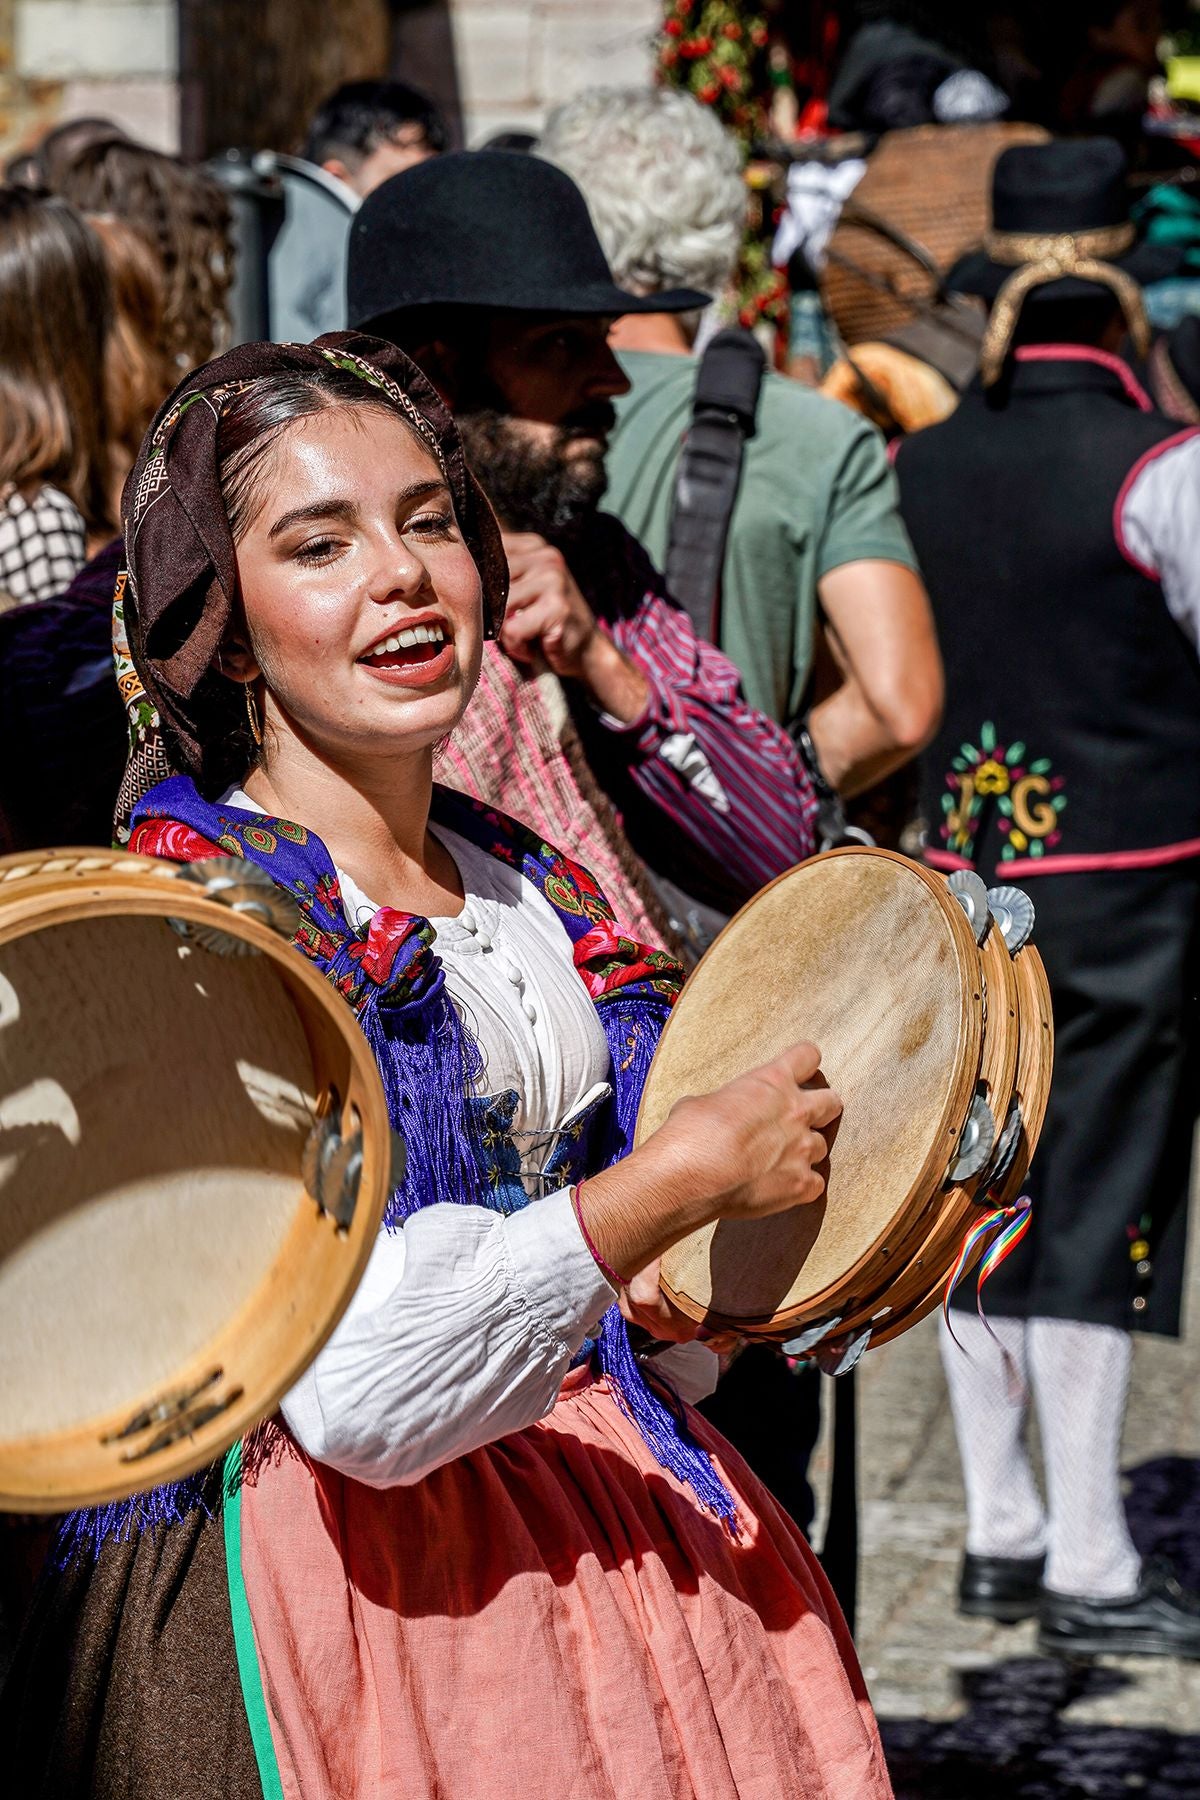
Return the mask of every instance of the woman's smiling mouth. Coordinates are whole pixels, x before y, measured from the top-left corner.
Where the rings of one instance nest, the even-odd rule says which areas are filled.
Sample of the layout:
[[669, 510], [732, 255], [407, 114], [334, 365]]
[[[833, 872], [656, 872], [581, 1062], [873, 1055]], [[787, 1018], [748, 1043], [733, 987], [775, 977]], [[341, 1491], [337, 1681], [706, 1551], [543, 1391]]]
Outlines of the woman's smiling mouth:
[[419, 686], [432, 685], [449, 672], [454, 662], [454, 648], [440, 622], [430, 621], [400, 628], [377, 642], [358, 662], [372, 674], [387, 681], [390, 685]]

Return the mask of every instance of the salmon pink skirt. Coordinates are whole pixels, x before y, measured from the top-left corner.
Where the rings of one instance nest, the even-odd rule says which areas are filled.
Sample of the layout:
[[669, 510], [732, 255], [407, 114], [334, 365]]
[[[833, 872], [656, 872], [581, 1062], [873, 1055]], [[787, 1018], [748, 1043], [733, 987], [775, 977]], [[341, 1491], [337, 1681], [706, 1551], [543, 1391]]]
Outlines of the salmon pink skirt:
[[892, 1794], [871, 1709], [847, 1629], [809, 1547], [734, 1452], [694, 1413], [689, 1423], [714, 1456], [739, 1508], [736, 1539], [652, 1456], [605, 1381], [579, 1369], [568, 1378], [551, 1413], [536, 1425], [451, 1463], [411, 1487], [374, 1490], [307, 1461], [291, 1444], [243, 1482], [225, 1523], [231, 1607], [243, 1690], [264, 1794], [306, 1800], [881, 1800]]

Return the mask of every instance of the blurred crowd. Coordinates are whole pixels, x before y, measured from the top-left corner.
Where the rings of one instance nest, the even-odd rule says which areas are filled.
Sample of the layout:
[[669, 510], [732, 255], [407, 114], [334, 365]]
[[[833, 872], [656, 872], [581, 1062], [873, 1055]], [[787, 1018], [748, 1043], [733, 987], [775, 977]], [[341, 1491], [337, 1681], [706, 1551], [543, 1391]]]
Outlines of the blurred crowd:
[[[510, 133], [477, 151], [457, 151], [433, 102], [397, 80], [355, 81], [327, 97], [301, 145], [202, 166], [148, 147], [105, 118], [67, 120], [11, 160], [0, 193], [0, 849], [109, 842], [129, 744], [145, 727], [112, 675], [110, 602], [124, 559], [121, 493], [156, 414], [181, 378], [293, 306], [318, 329], [362, 330], [407, 350], [451, 409], [502, 531], [512, 597], [472, 712], [442, 754], [441, 777], [530, 820], [601, 874], [623, 915], [693, 959], [746, 898], [811, 851], [865, 836], [947, 868], [1035, 879], [1059, 1021], [1065, 1116], [1046, 1134], [1039, 1261], [996, 1300], [1004, 1356], [964, 1321], [974, 1361], [946, 1355], [971, 1509], [963, 1608], [1004, 1619], [1040, 1612], [1045, 1640], [1090, 1653], [1111, 1643], [1200, 1656], [1200, 1616], [1170, 1577], [1141, 1568], [1120, 1513], [1119, 1447], [1132, 1329], [1178, 1330], [1194, 1086], [1199, 824], [1191, 792], [1200, 733], [1200, 461], [1200, 213], [1185, 105], [1161, 88], [1159, 8], [1140, 2], [1092, 9], [1064, 56], [1035, 58], [1019, 9], [986, 47], [901, 8], [876, 9], [845, 47], [820, 128], [751, 157], [776, 199], [775, 259], [791, 288], [788, 326], [746, 330], [733, 297], [749, 202], [745, 149], [695, 97], [675, 89], [591, 90], [562, 100], [535, 141]], [[705, 1406], [802, 1526], [814, 1517], [806, 1466], [819, 1424], [819, 1376], [760, 1347], [739, 1356]], [[1042, 1498], [1023, 1445], [1029, 1403], [1039, 1408], [1049, 1487]], [[529, 754], [519, 724], [532, 671], [549, 721]], [[287, 250], [278, 221], [317, 196], [326, 208]], [[1005, 1391], [1015, 1363], [1028, 1405]]]

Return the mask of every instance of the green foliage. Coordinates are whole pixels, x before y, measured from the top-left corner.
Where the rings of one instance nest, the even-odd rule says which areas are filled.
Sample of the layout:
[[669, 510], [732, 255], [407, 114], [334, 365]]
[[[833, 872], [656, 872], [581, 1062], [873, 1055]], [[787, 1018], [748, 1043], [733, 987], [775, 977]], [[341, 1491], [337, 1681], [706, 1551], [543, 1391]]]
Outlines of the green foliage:
[[721, 121], [747, 144], [766, 131], [770, 92], [769, 36], [766, 18], [757, 8], [738, 5], [732, 0], [665, 0], [663, 24], [655, 44], [658, 81], [687, 91], [714, 110]]

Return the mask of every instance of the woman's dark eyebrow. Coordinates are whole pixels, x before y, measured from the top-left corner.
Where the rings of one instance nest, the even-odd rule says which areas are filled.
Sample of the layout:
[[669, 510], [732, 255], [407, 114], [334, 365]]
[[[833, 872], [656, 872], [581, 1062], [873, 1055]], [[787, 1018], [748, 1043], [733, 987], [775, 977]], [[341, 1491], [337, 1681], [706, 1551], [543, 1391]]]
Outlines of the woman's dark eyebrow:
[[[269, 528], [268, 537], [272, 541], [297, 525], [327, 520], [351, 524], [358, 515], [358, 503], [350, 499], [335, 499], [326, 501], [318, 501], [306, 506], [293, 509], [284, 514]], [[396, 495], [397, 506], [403, 505], [437, 492], [448, 493], [445, 482], [437, 477], [409, 484]]]
[[296, 525], [324, 520], [352, 523], [358, 514], [357, 504], [350, 500], [328, 500], [293, 509], [280, 516], [270, 528], [268, 536], [272, 541]]

